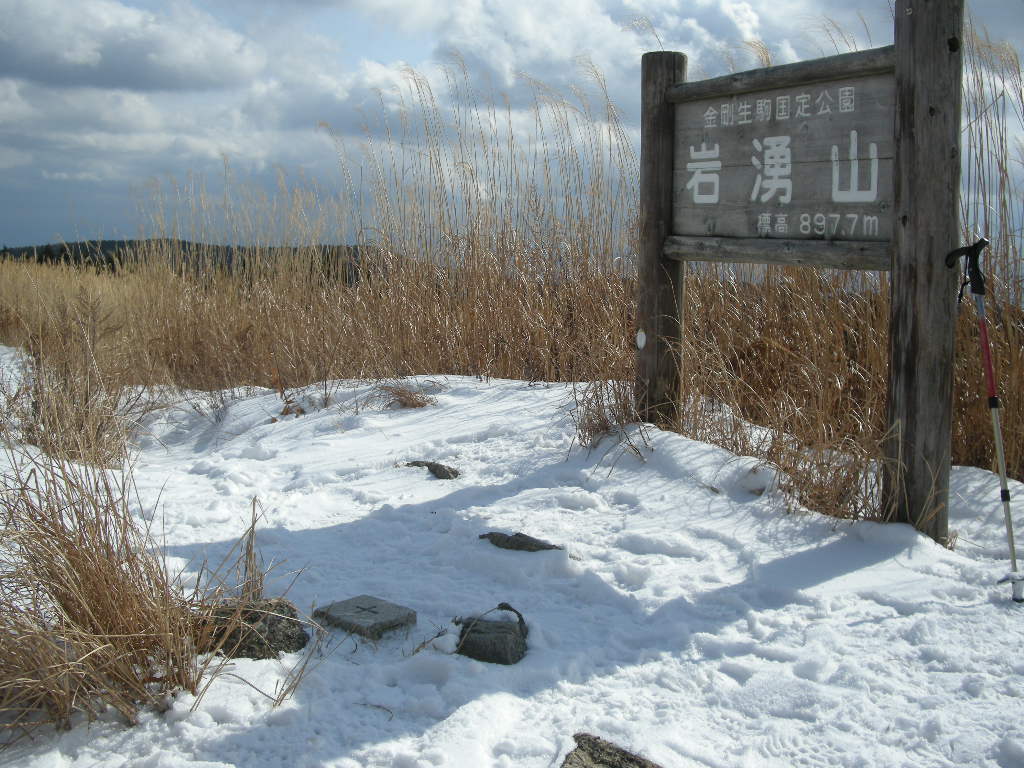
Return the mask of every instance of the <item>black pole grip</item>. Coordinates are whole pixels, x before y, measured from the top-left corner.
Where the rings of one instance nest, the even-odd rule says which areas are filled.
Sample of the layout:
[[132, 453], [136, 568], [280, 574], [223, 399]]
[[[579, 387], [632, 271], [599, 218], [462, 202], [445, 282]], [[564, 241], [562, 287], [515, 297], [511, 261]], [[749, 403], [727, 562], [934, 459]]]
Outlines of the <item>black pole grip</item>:
[[962, 256], [966, 257], [966, 264], [965, 269], [972, 294], [985, 295], [985, 278], [980, 267], [981, 252], [991, 243], [987, 238], [982, 237], [976, 243], [953, 250], [946, 255], [945, 263], [948, 268], [952, 268]]

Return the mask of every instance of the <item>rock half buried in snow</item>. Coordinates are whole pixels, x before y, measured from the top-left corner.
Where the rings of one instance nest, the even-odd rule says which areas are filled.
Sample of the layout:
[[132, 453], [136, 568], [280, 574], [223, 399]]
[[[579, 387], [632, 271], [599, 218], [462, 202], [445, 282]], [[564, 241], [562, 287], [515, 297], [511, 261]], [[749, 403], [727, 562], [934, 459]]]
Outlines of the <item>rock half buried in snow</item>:
[[283, 597], [255, 601], [242, 605], [236, 600], [226, 601], [213, 610], [213, 630], [210, 636], [214, 646], [222, 641], [220, 651], [229, 658], [276, 659], [280, 652], [295, 652], [305, 648], [309, 638], [293, 604]]
[[548, 550], [561, 550], [562, 547], [520, 532], [510, 535], [498, 532], [491, 532], [479, 535], [479, 539], [487, 539], [496, 547], [513, 550], [534, 552]]
[[584, 733], [578, 733], [573, 736], [578, 746], [567, 755], [562, 764], [562, 768], [661, 768], [657, 764], [629, 752], [599, 737]]
[[362, 595], [342, 601], [337, 601], [314, 611], [313, 618], [324, 623], [377, 641], [386, 632], [416, 624], [416, 611], [370, 595]]
[[455, 652], [480, 661], [510, 665], [518, 662], [526, 655], [528, 627], [522, 615], [507, 603], [500, 603], [496, 609], [514, 613], [517, 617], [518, 621], [496, 620], [479, 617], [458, 617], [452, 621], [461, 627], [459, 643]]
[[439, 479], [456, 479], [460, 474], [458, 470], [452, 467], [436, 462], [421, 460], [406, 463], [406, 467], [426, 467], [433, 475]]

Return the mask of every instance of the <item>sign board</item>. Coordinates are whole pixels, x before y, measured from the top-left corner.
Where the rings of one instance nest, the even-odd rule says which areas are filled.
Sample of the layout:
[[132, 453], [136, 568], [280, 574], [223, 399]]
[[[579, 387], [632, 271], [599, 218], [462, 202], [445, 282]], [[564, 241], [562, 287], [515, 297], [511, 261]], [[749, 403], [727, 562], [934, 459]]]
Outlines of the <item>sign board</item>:
[[676, 105], [675, 130], [672, 233], [681, 236], [871, 241], [884, 242], [891, 240], [894, 214], [894, 136], [895, 78], [888, 73], [682, 101]]
[[800, 265], [890, 271], [889, 374], [881, 510], [893, 520], [910, 523], [947, 544], [953, 355], [955, 345], [957, 276], [941, 259], [958, 244], [963, 23], [963, 0], [923, 4], [918, 0], [894, 0], [894, 45], [692, 82], [685, 81], [686, 58], [681, 53], [665, 51], [644, 54], [641, 63], [641, 141], [638, 270], [636, 407], [643, 421], [676, 424], [681, 405], [677, 345], [683, 327], [684, 263], [691, 261]]

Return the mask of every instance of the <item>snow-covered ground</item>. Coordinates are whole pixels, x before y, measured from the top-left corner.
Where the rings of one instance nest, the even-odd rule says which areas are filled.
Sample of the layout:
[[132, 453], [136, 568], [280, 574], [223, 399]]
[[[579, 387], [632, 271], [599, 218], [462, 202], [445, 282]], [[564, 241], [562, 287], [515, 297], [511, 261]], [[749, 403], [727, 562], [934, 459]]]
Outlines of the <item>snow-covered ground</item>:
[[[996, 581], [1009, 569], [996, 476], [978, 469], [955, 468], [952, 478], [952, 524], [959, 533], [957, 551], [945, 551], [906, 526], [852, 525], [811, 514], [788, 515], [782, 501], [744, 457], [653, 429], [643, 461], [607, 443], [591, 453], [573, 446], [570, 391], [564, 387], [432, 376], [436, 405], [405, 410], [364, 403], [370, 387], [346, 383], [326, 410], [306, 399], [307, 415], [281, 417], [282, 402], [274, 392], [259, 393], [202, 416], [184, 404], [155, 414], [141, 443], [135, 476], [144, 509], [172, 562], [186, 571], [220, 562], [246, 526], [254, 495], [266, 510], [256, 540], [266, 563], [281, 563], [266, 592], [281, 591], [302, 568], [288, 595], [302, 610], [368, 592], [418, 612], [418, 625], [374, 643], [335, 636], [294, 697], [277, 709], [252, 685], [271, 693], [302, 654], [266, 661], [237, 660], [194, 709], [194, 697], [181, 694], [167, 714], [148, 714], [132, 729], [112, 718], [63, 733], [47, 732], [0, 754], [0, 763], [30, 767], [412, 766], [559, 766], [579, 730], [601, 735], [668, 768], [688, 766], [1024, 766], [1024, 659], [1020, 655], [1024, 611]], [[521, 610], [530, 624], [529, 652], [517, 666], [489, 665], [454, 654], [454, 616], [489, 610], [502, 600]], [[565, 546], [567, 550], [532, 553], [499, 550], [478, 535], [492, 530], [528, 533]], [[462, 476], [445, 482], [405, 463], [420, 458], [457, 466]], [[1013, 484], [1016, 512], [1022, 521], [1024, 486]], [[412, 651], [445, 627], [449, 633], [418, 653]]]

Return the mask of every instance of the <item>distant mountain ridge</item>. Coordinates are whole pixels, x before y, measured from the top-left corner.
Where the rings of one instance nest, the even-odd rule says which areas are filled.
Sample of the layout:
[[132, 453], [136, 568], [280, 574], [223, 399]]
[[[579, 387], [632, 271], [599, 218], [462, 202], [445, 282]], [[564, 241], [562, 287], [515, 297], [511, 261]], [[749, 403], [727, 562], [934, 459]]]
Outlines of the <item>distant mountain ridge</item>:
[[[90, 240], [15, 247], [1, 246], [0, 256], [17, 260], [34, 259], [41, 262], [68, 260], [77, 263], [89, 263], [102, 262], [159, 244], [172, 244], [183, 253], [223, 254], [230, 263], [234, 254], [251, 252], [255, 246], [217, 245], [172, 238], [153, 238], [145, 239]], [[304, 248], [321, 249], [325, 254], [358, 258], [360, 247], [353, 245], [315, 244]], [[269, 252], [295, 250], [295, 246], [257, 246], [262, 251]]]
[[[100, 240], [0, 248], [0, 258], [41, 263], [64, 263], [104, 270], [115, 271], [119, 263], [137, 253], [160, 247], [168, 247], [186, 263], [196, 264], [211, 261], [231, 267], [242, 262], [256, 250], [264, 254], [271, 253], [284, 255], [300, 249], [293, 246], [253, 246], [219, 245], [169, 238]], [[362, 253], [361, 246], [347, 245], [315, 244], [300, 247], [305, 251], [312, 250], [318, 253], [321, 266], [325, 273], [343, 279], [351, 285], [355, 280]]]
[[105, 261], [134, 248], [152, 241], [140, 240], [98, 240], [94, 241], [80, 241], [65, 243], [50, 243], [39, 245], [13, 247], [3, 246], [0, 250], [0, 256], [17, 260], [34, 260], [44, 264], [66, 260], [77, 263], [86, 262], [92, 257], [99, 261]]

